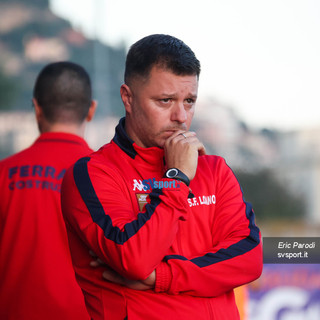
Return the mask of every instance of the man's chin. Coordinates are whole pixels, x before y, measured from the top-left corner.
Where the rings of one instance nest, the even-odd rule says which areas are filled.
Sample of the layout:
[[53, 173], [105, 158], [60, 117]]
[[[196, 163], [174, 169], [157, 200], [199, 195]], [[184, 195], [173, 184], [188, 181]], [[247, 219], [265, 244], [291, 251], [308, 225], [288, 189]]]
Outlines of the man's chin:
[[165, 137], [158, 137], [158, 139], [155, 139], [154, 144], [152, 144], [156, 147], [163, 149], [166, 141], [167, 139], [167, 137], [163, 138]]
[[157, 141], [155, 141], [154, 146], [160, 148], [162, 148], [163, 150], [165, 143], [166, 139], [160, 139]]

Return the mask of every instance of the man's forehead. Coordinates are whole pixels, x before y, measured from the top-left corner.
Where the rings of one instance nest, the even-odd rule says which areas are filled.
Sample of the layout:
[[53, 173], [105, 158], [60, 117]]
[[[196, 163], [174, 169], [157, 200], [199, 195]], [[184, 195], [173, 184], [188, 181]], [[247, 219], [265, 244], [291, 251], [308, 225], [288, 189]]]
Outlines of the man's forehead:
[[164, 72], [172, 74], [172, 75], [184, 77], [189, 76], [196, 76], [198, 80], [198, 77], [196, 73], [197, 72], [192, 73], [184, 72], [178, 72], [176, 71], [164, 64], [155, 64], [150, 68], [149, 75], [149, 77], [151, 73], [155, 71], [156, 72]]
[[198, 88], [198, 76], [195, 74], [176, 74], [173, 70], [166, 68], [160, 67], [156, 65], [150, 71], [148, 75], [142, 76], [138, 75], [131, 79], [129, 86], [134, 90], [140, 90], [144, 87], [154, 84], [152, 85], [157, 84], [157, 89], [161, 90], [162, 86], [167, 88], [178, 83], [184, 83], [185, 81], [186, 86], [190, 87], [194, 95], [196, 95]]

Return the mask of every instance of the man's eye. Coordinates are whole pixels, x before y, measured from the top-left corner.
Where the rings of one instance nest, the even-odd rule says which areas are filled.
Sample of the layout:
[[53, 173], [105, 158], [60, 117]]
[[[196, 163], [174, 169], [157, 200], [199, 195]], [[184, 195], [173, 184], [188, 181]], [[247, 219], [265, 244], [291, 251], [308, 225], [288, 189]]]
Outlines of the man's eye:
[[169, 98], [165, 98], [160, 100], [165, 103], [171, 102], [169, 101], [172, 99]]
[[186, 102], [189, 104], [193, 104], [194, 103], [194, 99], [188, 98], [190, 99], [186, 99]]

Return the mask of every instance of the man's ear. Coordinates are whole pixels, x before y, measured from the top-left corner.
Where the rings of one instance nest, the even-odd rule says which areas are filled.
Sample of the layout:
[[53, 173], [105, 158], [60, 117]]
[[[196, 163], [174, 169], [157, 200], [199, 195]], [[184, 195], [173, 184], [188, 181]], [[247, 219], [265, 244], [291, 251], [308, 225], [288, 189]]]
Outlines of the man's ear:
[[32, 100], [34, 106], [36, 119], [39, 124], [43, 118], [43, 113], [42, 109], [39, 105], [36, 99], [34, 97]]
[[129, 86], [125, 84], [121, 84], [123, 85], [120, 88], [120, 92], [121, 98], [123, 102], [126, 112], [130, 114], [132, 110], [132, 99], [133, 95], [131, 90]]
[[95, 112], [96, 112], [97, 106], [98, 104], [96, 100], [92, 100], [91, 103], [90, 107], [89, 108], [88, 114], [86, 118], [86, 121], [89, 121], [87, 122], [91, 121], [94, 116]]

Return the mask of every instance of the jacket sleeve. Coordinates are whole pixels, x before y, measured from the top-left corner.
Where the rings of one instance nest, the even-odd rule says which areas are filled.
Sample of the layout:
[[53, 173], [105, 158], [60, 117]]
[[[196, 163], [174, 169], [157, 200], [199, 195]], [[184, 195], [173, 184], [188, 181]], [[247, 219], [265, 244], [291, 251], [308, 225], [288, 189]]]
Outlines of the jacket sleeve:
[[181, 186], [180, 192], [174, 192], [163, 189], [152, 190], [148, 197], [148, 202], [140, 213], [134, 212], [127, 184], [121, 174], [110, 168], [106, 168], [90, 163], [90, 158], [86, 157], [78, 161], [72, 168], [67, 171], [63, 180], [61, 194], [61, 202], [63, 214], [69, 228], [73, 229], [87, 246], [92, 250], [105, 262], [120, 274], [129, 279], [139, 280], [147, 278], [164, 257], [175, 238], [178, 228], [179, 220], [186, 219], [188, 209], [187, 200], [189, 189], [185, 186]]
[[213, 183], [215, 183], [217, 203], [212, 231], [212, 243], [207, 250], [192, 257], [187, 257], [176, 255], [166, 256], [156, 269], [156, 282], [155, 291], [176, 294], [182, 293], [194, 296], [209, 297], [217, 296], [227, 292], [239, 286], [257, 279], [262, 273], [262, 249], [260, 232], [254, 221], [254, 213], [251, 205], [243, 200], [242, 191], [238, 182], [232, 171], [222, 160], [217, 167]]

